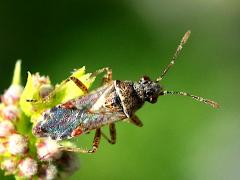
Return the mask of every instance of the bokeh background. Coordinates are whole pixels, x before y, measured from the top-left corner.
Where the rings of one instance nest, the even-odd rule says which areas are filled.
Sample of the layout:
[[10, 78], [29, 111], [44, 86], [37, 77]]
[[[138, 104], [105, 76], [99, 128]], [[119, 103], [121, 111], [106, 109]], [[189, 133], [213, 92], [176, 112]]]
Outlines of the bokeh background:
[[[114, 79], [129, 80], [137, 80], [143, 75], [148, 75], [154, 79], [159, 75], [172, 56], [185, 30], [192, 29], [192, 34], [190, 39], [180, 56], [176, 64], [169, 72], [162, 82], [167, 89], [174, 90], [182, 90], [213, 99], [221, 103], [221, 108], [217, 110], [184, 97], [168, 96], [160, 98], [156, 105], [146, 104], [137, 114], [144, 123], [144, 128], [138, 128], [126, 123], [117, 123], [117, 145], [111, 145], [103, 140], [98, 152], [93, 155], [79, 154], [81, 169], [68, 180], [82, 179], [97, 180], [107, 179], [112, 180], [132, 179], [193, 180], [236, 180], [240, 178], [240, 124], [239, 99], [240, 35], [240, 2], [236, 0], [181, 0], [128, 0], [119, 1], [103, 0], [99, 1], [95, 0], [85, 1], [77, 0], [59, 1], [6, 1], [0, 0], [0, 89], [1, 93], [9, 86], [15, 61], [22, 58], [23, 72], [23, 83], [25, 83], [27, 71], [36, 72], [50, 76], [52, 82], [56, 83], [66, 78], [72, 70], [85, 65], [90, 72], [102, 67], [108, 66], [112, 68]], [[74, 139], [80, 147], [91, 146], [93, 134], [87, 135]], [[12, 179], [12, 177], [4, 177], [2, 171], [0, 179]], [[94, 87], [99, 85], [97, 81]]]

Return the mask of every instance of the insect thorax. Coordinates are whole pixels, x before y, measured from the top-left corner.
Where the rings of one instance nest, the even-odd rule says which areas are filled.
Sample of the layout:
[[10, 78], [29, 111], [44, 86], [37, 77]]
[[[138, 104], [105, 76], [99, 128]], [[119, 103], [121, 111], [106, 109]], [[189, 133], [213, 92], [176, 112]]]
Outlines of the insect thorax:
[[117, 95], [119, 96], [123, 109], [124, 112], [127, 117], [129, 117], [144, 104], [144, 101], [138, 93], [134, 87], [134, 82], [130, 81], [125, 81], [115, 80], [114, 83]]

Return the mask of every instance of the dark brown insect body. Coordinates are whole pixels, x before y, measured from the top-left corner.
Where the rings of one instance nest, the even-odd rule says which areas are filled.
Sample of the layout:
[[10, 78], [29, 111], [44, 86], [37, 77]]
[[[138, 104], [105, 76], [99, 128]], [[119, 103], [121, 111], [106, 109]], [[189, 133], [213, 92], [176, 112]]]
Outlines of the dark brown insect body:
[[78, 135], [83, 134], [91, 130], [99, 128], [106, 124], [110, 124], [123, 119], [130, 118], [135, 118], [137, 117], [133, 114], [144, 104], [145, 100], [153, 103], [156, 102], [157, 98], [161, 93], [161, 89], [159, 84], [152, 81], [148, 78], [144, 77], [138, 82], [125, 81], [115, 80], [110, 82], [96, 90], [86, 95], [76, 99], [71, 100], [63, 104], [61, 104], [44, 113], [44, 120], [39, 122], [33, 129], [34, 134], [41, 137], [49, 137], [60, 140], [74, 137]]
[[[91, 93], [87, 93], [87, 89], [83, 83], [74, 77], [69, 78], [67, 81], [71, 80], [83, 91], [87, 94], [59, 105], [51, 109], [43, 114], [43, 120], [39, 121], [33, 128], [33, 132], [36, 136], [43, 137], [49, 137], [53, 139], [60, 140], [74, 137], [88, 132], [92, 130], [97, 130], [93, 142], [93, 146], [91, 150], [84, 150], [79, 148], [61, 147], [61, 149], [71, 151], [86, 153], [92, 153], [96, 151], [100, 141], [100, 137], [102, 136], [107, 139], [110, 143], [114, 144], [116, 140], [116, 135], [115, 122], [128, 118], [131, 123], [141, 127], [142, 123], [134, 113], [147, 101], [151, 103], [156, 103], [159, 96], [170, 94], [175, 95], [189, 96], [194, 99], [210, 105], [217, 109], [218, 104], [213, 101], [197, 96], [189, 94], [185, 92], [168, 91], [163, 89], [159, 83], [167, 72], [173, 65], [178, 54], [182, 48], [182, 45], [185, 44], [190, 34], [189, 30], [184, 36], [171, 62], [163, 72], [161, 76], [154, 81], [150, 80], [146, 75], [137, 82], [128, 81], [112, 80], [112, 71], [108, 68], [104, 68], [99, 70], [92, 74], [92, 76], [96, 76], [106, 70], [108, 74], [104, 76], [104, 85]], [[101, 127], [108, 124], [109, 125], [110, 133], [110, 138], [101, 132]]]

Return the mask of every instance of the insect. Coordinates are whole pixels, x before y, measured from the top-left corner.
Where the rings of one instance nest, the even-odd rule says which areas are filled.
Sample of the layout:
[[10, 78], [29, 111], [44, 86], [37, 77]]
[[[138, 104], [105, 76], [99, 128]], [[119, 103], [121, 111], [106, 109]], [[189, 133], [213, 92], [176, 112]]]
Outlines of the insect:
[[[86, 150], [79, 148], [66, 147], [60, 146], [60, 149], [70, 151], [85, 153], [92, 153], [96, 152], [99, 146], [101, 136], [108, 140], [108, 143], [115, 144], [116, 140], [116, 132], [115, 123], [128, 118], [131, 123], [140, 127], [144, 125], [136, 115], [135, 112], [142, 107], [145, 102], [156, 103], [159, 96], [170, 95], [176, 95], [187, 96], [216, 108], [220, 106], [214, 101], [190, 94], [185, 92], [164, 90], [162, 86], [159, 83], [173, 65], [183, 46], [187, 41], [190, 35], [190, 31], [187, 31], [183, 37], [171, 61], [163, 71], [160, 77], [155, 80], [151, 80], [149, 77], [145, 76], [136, 82], [130, 81], [112, 80], [112, 71], [108, 68], [104, 68], [96, 71], [92, 76], [96, 76], [104, 71], [108, 72], [103, 76], [103, 85], [94, 91], [88, 93], [88, 89], [86, 87], [81, 81], [74, 77], [71, 77], [65, 81], [73, 81], [80, 89], [86, 93], [86, 95], [71, 100], [62, 104], [60, 104], [43, 113], [43, 119], [36, 124], [33, 129], [33, 134], [39, 137], [49, 137], [55, 140], [60, 140], [72, 138], [89, 132], [95, 129], [95, 134], [92, 147], [90, 150]], [[105, 135], [100, 128], [105, 125], [109, 125], [110, 134], [110, 138]]]

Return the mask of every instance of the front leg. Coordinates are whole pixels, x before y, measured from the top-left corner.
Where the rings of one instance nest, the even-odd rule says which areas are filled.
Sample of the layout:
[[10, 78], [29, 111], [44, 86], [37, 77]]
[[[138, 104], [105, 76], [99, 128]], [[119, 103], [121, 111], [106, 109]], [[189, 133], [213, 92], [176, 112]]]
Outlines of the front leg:
[[83, 149], [79, 148], [67, 147], [61, 146], [60, 145], [59, 150], [64, 151], [78, 152], [81, 153], [95, 153], [97, 150], [99, 146], [100, 142], [101, 135], [101, 131], [100, 128], [98, 129], [96, 129], [96, 131], [93, 142], [92, 149], [88, 150]]
[[132, 115], [130, 118], [130, 122], [135, 125], [139, 127], [142, 127], [143, 125], [143, 124], [139, 118], [135, 115]]
[[106, 67], [101, 69], [100, 69], [94, 72], [94, 74], [93, 72], [91, 76], [94, 77], [95, 77], [101, 73], [104, 73], [102, 72], [106, 71], [106, 73], [103, 77], [103, 81], [102, 79], [103, 84], [104, 84], [108, 83], [112, 81], [112, 70], [110, 68]]

